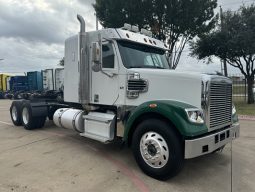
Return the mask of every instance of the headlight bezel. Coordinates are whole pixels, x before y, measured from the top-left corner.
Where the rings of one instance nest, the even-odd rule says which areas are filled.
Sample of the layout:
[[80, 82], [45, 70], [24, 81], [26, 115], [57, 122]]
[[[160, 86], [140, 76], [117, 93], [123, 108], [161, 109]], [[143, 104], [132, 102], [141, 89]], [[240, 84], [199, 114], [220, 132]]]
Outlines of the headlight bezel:
[[185, 109], [186, 114], [188, 119], [191, 123], [199, 124], [203, 124], [205, 123], [203, 111], [197, 108], [189, 108]]
[[235, 115], [237, 111], [236, 112], [236, 108], [234, 104], [232, 104], [232, 115]]

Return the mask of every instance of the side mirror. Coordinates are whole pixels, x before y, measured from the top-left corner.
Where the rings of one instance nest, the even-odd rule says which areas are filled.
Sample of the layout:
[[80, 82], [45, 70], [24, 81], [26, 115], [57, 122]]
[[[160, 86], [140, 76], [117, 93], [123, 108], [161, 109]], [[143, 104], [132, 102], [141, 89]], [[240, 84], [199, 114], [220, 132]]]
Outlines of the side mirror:
[[93, 71], [98, 72], [100, 71], [102, 67], [101, 68], [102, 62], [102, 56], [101, 51], [102, 53], [101, 44], [100, 46], [99, 42], [93, 42], [91, 48], [92, 46], [92, 63], [93, 61], [92, 69]]

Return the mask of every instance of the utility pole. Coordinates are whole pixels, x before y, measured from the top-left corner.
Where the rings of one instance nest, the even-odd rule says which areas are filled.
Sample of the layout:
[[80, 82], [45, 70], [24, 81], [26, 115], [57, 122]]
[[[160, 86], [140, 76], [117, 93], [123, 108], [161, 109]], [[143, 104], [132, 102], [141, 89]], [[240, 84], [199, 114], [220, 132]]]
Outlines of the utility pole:
[[[223, 59], [224, 76], [226, 76], [227, 78], [228, 74], [227, 69], [227, 65], [226, 58]], [[222, 8], [220, 5], [220, 13], [221, 27], [221, 31], [225, 30], [224, 29], [223, 16], [222, 12]]]
[[96, 18], [96, 30], [98, 30], [98, 18], [95, 12], [94, 14]]

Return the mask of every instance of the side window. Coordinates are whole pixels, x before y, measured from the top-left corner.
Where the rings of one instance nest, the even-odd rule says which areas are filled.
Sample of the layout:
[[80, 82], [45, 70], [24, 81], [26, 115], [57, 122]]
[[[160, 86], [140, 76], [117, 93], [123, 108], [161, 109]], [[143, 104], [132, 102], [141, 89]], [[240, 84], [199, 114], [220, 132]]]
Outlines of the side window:
[[107, 44], [103, 44], [102, 47], [102, 67], [105, 68], [114, 68], [114, 55], [113, 48], [112, 44], [108, 43]]

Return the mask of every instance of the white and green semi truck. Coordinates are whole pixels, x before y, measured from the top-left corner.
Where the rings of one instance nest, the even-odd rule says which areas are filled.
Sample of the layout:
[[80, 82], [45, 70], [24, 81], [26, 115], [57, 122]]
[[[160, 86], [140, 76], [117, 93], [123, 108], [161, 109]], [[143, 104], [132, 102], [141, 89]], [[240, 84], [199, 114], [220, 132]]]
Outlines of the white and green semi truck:
[[67, 39], [65, 43], [64, 96], [63, 102], [52, 99], [36, 99], [13, 101], [10, 110], [12, 120], [15, 125], [23, 125], [27, 130], [43, 127], [46, 119], [53, 120], [57, 126], [76, 130], [81, 136], [105, 143], [113, 142], [117, 138], [121, 137], [123, 143], [132, 148], [135, 160], [144, 173], [156, 179], [164, 180], [177, 175], [183, 166], [184, 160], [211, 153], [222, 148], [233, 139], [238, 137], [240, 128], [235, 110], [232, 104], [232, 81], [224, 76], [178, 72], [170, 68], [166, 55], [167, 47], [163, 42], [151, 37], [151, 33], [143, 28], [140, 32], [136, 26], [126, 25], [120, 29], [104, 29], [86, 33], [84, 20], [80, 15], [76, 16], [80, 22], [80, 32], [76, 35]]

